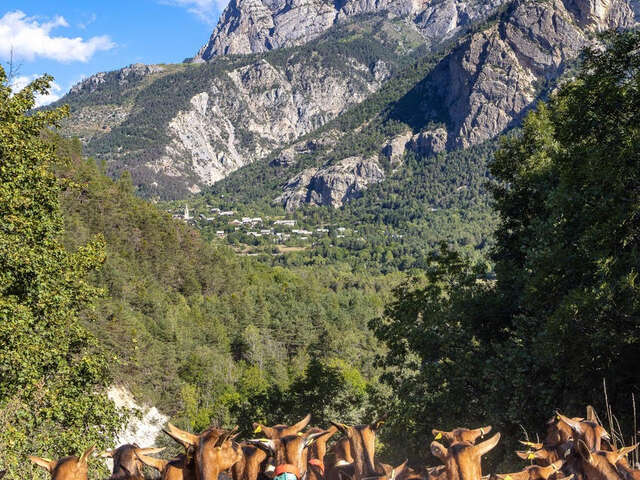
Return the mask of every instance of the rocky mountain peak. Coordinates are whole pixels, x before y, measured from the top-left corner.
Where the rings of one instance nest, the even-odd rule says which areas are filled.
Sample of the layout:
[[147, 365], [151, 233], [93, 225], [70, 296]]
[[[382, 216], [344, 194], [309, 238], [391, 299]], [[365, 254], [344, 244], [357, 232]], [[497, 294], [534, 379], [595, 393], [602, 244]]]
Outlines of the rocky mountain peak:
[[431, 2], [424, 0], [336, 0], [332, 3], [321, 0], [231, 0], [221, 17], [209, 40], [192, 60], [196, 62], [207, 61], [219, 55], [256, 53], [304, 44], [317, 37], [338, 23], [345, 23], [360, 15], [386, 12], [390, 15], [405, 18], [429, 42], [436, 42], [445, 39], [464, 26], [488, 16], [509, 0], [438, 0]]

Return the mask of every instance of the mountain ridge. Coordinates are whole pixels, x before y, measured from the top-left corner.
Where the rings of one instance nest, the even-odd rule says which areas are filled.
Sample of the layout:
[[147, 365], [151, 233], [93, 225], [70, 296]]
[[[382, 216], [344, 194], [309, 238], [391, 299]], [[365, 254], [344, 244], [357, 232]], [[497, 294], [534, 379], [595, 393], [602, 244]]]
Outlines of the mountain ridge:
[[[206, 62], [153, 66], [134, 65], [121, 70], [92, 76], [61, 101], [70, 103], [76, 119], [67, 125], [66, 134], [79, 135], [91, 130], [83, 139], [88, 153], [106, 162], [112, 176], [129, 169], [141, 195], [171, 200], [202, 191], [255, 160], [296, 165], [295, 145], [307, 137], [317, 142], [327, 124], [348, 114], [389, 84], [413, 69], [428, 55], [436, 64], [402, 96], [369, 111], [347, 130], [338, 128], [335, 145], [315, 151], [314, 164], [301, 165], [290, 177], [280, 179], [285, 186], [305, 168], [319, 168], [330, 159], [335, 163], [355, 156], [376, 154], [379, 168], [389, 161], [399, 168], [404, 150], [413, 149], [424, 155], [472, 146], [490, 139], [518, 124], [529, 109], [557, 85], [598, 31], [613, 28], [630, 28], [637, 25], [634, 9], [627, 0], [516, 0], [508, 2], [475, 2], [466, 6], [484, 12], [475, 23], [464, 23], [465, 30], [450, 30], [440, 38], [451, 37], [443, 44], [430, 44], [416, 24], [415, 4], [384, 2], [377, 5], [344, 3], [339, 11], [352, 13], [301, 45], [272, 44], [270, 49], [256, 53], [211, 55]], [[237, 16], [224, 41], [251, 37], [239, 27], [246, 18], [233, 8], [244, 5], [274, 7], [278, 4], [239, 1], [230, 3], [213, 35], [221, 42], [221, 29]], [[309, 183], [297, 196], [313, 203], [338, 207], [354, 196], [327, 192], [318, 197]], [[343, 192], [352, 191], [356, 196], [372, 181], [380, 181], [386, 176], [376, 174], [374, 180], [335, 181]], [[350, 151], [345, 142], [362, 144], [360, 133], [377, 141], [364, 152]], [[428, 6], [445, 10], [453, 3], [439, 2]], [[274, 10], [282, 19], [297, 9]], [[372, 131], [370, 125], [390, 124]], [[291, 198], [284, 190], [280, 198]]]

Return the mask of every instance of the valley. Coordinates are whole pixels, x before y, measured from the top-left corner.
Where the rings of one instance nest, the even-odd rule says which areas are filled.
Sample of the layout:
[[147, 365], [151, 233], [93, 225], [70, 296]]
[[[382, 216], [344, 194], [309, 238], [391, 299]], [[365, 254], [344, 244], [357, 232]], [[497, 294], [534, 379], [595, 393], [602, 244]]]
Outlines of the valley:
[[[621, 445], [635, 441], [635, 398], [638, 394], [640, 222], [639, 154], [640, 8], [635, 0], [471, 0], [404, 1], [230, 0], [205, 44], [180, 63], [136, 64], [88, 76], [53, 104], [36, 108], [36, 99], [53, 87], [47, 76], [14, 93], [4, 68], [0, 67], [0, 464], [8, 479], [47, 478], [24, 460], [30, 455], [62, 459], [71, 452], [107, 451], [136, 438], [193, 462], [194, 438], [213, 425], [222, 432], [218, 446], [273, 430], [267, 425], [310, 423], [349, 435], [351, 424], [380, 430], [374, 454], [391, 465], [411, 465], [413, 480], [482, 480], [448, 477], [447, 469], [426, 470], [434, 456], [446, 463], [449, 450], [436, 440], [451, 442], [458, 426], [493, 425], [466, 431], [483, 436], [494, 428], [486, 472], [515, 471], [517, 444], [551, 415], [548, 425], [582, 423], [586, 404], [606, 413], [612, 436]], [[102, 459], [84, 458], [92, 480], [109, 476]], [[376, 476], [410, 480], [404, 467]], [[630, 480], [620, 472], [608, 479], [588, 474], [581, 480]], [[252, 447], [274, 449], [268, 439], [257, 438]], [[598, 423], [590, 406], [587, 422]]]

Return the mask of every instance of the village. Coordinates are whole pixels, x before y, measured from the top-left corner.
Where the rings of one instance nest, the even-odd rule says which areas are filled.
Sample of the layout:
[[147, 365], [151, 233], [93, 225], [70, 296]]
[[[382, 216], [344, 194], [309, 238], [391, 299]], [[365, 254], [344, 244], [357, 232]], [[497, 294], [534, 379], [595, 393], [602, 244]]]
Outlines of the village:
[[174, 208], [169, 210], [173, 218], [181, 220], [202, 231], [207, 236], [211, 238], [226, 239], [229, 244], [242, 244], [255, 246], [277, 244], [293, 247], [309, 247], [315, 241], [325, 237], [340, 239], [357, 234], [358, 230], [351, 229], [340, 225], [325, 225], [319, 226], [301, 225], [299, 220], [288, 218], [266, 216], [262, 217], [243, 216], [233, 210], [225, 210], [209, 205], [191, 210], [187, 204], [182, 208]]

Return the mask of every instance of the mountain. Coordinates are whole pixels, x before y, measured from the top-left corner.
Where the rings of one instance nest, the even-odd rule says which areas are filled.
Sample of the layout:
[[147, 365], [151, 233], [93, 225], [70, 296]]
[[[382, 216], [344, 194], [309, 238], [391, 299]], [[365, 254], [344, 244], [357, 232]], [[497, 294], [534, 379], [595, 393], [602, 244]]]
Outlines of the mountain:
[[337, 0], [333, 2], [318, 0], [232, 0], [223, 13], [210, 39], [191, 61], [207, 61], [219, 55], [258, 53], [280, 48], [302, 45], [316, 38], [336, 25], [348, 23], [360, 15], [385, 13], [401, 18], [421, 35], [428, 44], [433, 44], [453, 35], [463, 27], [487, 16], [507, 0], [469, 1], [441, 0], [433, 2], [422, 0]]
[[417, 1], [346, 2], [241, 0], [229, 3], [209, 41], [189, 63], [178, 65], [134, 65], [118, 71], [97, 74], [73, 88], [61, 102], [70, 104], [74, 118], [65, 125], [65, 133], [80, 136], [88, 153], [106, 162], [111, 176], [128, 170], [142, 195], [173, 200], [202, 191], [255, 161], [273, 166], [279, 174], [277, 191], [271, 191], [271, 200], [292, 211], [305, 203], [338, 207], [362, 195], [369, 185], [383, 180], [400, 167], [406, 150], [425, 156], [477, 145], [519, 124], [525, 113], [553, 90], [561, 79], [570, 76], [582, 48], [594, 40], [596, 32], [612, 28], [630, 28], [637, 24], [637, 12], [627, 0], [531, 0], [421, 3]]
[[276, 149], [316, 129], [366, 98], [421, 51], [422, 38], [400, 20], [390, 20], [385, 17], [368, 17], [355, 24], [341, 26], [305, 46], [275, 51], [260, 55], [225, 56], [204, 64], [158, 65], [152, 66], [136, 65], [117, 71], [94, 75], [75, 87], [59, 102], [71, 105], [72, 119], [65, 126], [65, 134], [80, 136], [88, 153], [106, 162], [112, 175], [128, 170], [146, 195], [173, 199], [197, 192], [246, 164], [264, 158]]

